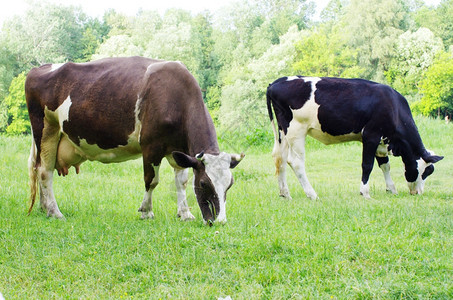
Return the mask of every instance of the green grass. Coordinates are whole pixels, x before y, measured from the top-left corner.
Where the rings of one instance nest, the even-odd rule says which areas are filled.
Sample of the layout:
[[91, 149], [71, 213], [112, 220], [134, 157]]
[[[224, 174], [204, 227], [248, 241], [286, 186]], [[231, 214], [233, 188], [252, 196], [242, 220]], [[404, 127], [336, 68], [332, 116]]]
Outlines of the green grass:
[[[404, 170], [400, 158], [391, 158], [393, 178], [399, 192], [396, 196], [386, 193], [382, 173], [376, 165], [371, 176], [371, 201], [359, 196], [361, 147], [359, 143], [325, 146], [309, 139], [307, 149], [307, 173], [321, 200], [312, 202], [306, 198], [292, 171], [288, 171], [288, 182], [294, 200], [289, 201], [278, 197], [278, 188], [269, 146], [243, 147], [247, 156], [233, 172], [236, 181], [227, 196], [227, 225], [203, 226], [200, 212], [192, 190], [188, 188], [189, 203], [197, 221], [181, 222], [176, 216], [176, 198], [172, 170], [166, 162], [161, 169], [161, 181], [154, 194], [154, 220], [140, 220], [137, 210], [141, 203], [144, 190], [141, 160], [109, 165], [89, 161], [81, 166], [81, 174], [76, 176], [73, 168], [69, 177], [56, 177], [54, 184], [57, 200], [66, 221], [48, 219], [37, 204], [29, 217], [26, 213], [28, 208], [27, 161], [31, 137], [0, 137], [0, 290], [7, 299], [213, 299], [229, 295], [234, 299], [345, 299], [384, 298], [453, 299], [453, 176], [453, 127], [440, 121], [416, 118], [425, 146], [446, 157], [436, 165], [436, 172], [428, 179], [423, 196], [410, 196], [403, 175]], [[223, 140], [223, 147], [232, 152], [230, 144]]]

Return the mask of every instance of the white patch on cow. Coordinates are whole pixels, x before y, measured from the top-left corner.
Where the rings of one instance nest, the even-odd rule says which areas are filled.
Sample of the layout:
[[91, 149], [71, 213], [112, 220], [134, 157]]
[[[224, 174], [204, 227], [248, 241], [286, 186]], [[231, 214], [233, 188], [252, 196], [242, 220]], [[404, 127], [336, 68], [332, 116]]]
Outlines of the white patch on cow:
[[207, 174], [211, 180], [213, 184], [219, 199], [219, 206], [220, 210], [217, 217], [216, 221], [223, 223], [227, 222], [226, 215], [226, 202], [225, 195], [227, 190], [231, 183], [232, 178], [232, 174], [230, 170], [231, 156], [226, 153], [222, 152], [218, 155], [204, 154], [202, 159], [205, 165], [205, 169]]
[[386, 184], [387, 191], [389, 191], [393, 194], [397, 194], [397, 191], [393, 181], [392, 180], [390, 174], [390, 163], [387, 163], [380, 165], [380, 167], [383, 173]]
[[66, 63], [61, 63], [57, 64], [52, 64], [51, 66], [51, 70], [52, 72], [57, 70], [65, 64]]
[[80, 146], [75, 146], [77, 154], [86, 159], [94, 161], [99, 161], [105, 163], [116, 163], [138, 158], [142, 154], [140, 146], [135, 140], [129, 140], [128, 144], [124, 146], [119, 146], [115, 148], [109, 149], [101, 149], [98, 145], [94, 144], [90, 144], [84, 139], [80, 139]]
[[427, 163], [421, 158], [416, 161], [417, 163], [417, 167], [418, 175], [416, 181], [412, 182], [408, 182], [408, 186], [410, 190], [410, 194], [414, 195], [417, 194], [422, 194], [424, 191], [425, 180], [422, 179], [422, 176], [427, 167], [431, 165], [433, 163]]
[[64, 102], [59, 106], [55, 112], [56, 113], [58, 117], [58, 121], [60, 126], [60, 131], [63, 132], [63, 122], [65, 121], [69, 121], [69, 111], [72, 104], [72, 102], [70, 96], [68, 96]]
[[365, 183], [361, 182], [360, 190], [360, 194], [363, 195], [364, 198], [368, 199], [372, 198], [370, 196], [370, 190], [369, 183], [363, 184]]
[[302, 79], [300, 77], [296, 76], [289, 76], [288, 78], [287, 76], [287, 81], [291, 81], [299, 79]]
[[135, 126], [134, 131], [133, 133], [129, 135], [129, 141], [132, 142], [140, 143], [140, 137], [142, 125], [140, 120], [139, 117], [141, 104], [143, 99], [142, 99], [139, 95], [136, 103], [134, 113], [135, 111]]

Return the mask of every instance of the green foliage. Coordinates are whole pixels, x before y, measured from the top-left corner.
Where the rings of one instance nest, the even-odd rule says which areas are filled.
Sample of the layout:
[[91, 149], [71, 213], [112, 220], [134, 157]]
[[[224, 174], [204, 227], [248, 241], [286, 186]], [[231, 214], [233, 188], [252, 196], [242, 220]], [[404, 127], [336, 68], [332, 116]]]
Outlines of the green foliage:
[[350, 77], [360, 77], [365, 70], [358, 65], [358, 52], [350, 47], [347, 43], [345, 36], [341, 34], [341, 27], [335, 26], [330, 33], [326, 27], [322, 27], [318, 32], [314, 32], [308, 37], [303, 39], [296, 44], [296, 49], [297, 53], [293, 67], [295, 73], [306, 76], [319, 76]]
[[437, 7], [423, 7], [416, 11], [414, 19], [419, 27], [425, 27], [430, 29], [434, 34], [442, 39], [446, 49], [453, 45], [453, 17], [453, 0], [442, 0]]
[[265, 93], [267, 85], [280, 76], [286, 75], [290, 72], [295, 53], [295, 43], [303, 36], [304, 32], [298, 30], [296, 26], [292, 26], [282, 38], [280, 44], [270, 47], [259, 59], [253, 60], [247, 65], [239, 69], [235, 67], [228, 76], [225, 85], [222, 90], [220, 114], [219, 118], [222, 126], [229, 129], [233, 128], [237, 131], [243, 130], [248, 131], [253, 131], [259, 127], [265, 126], [268, 122], [267, 110], [265, 102]]
[[78, 8], [44, 4], [38, 4], [36, 1], [32, 9], [28, 9], [24, 18], [17, 17], [5, 23], [2, 33], [6, 35], [6, 39], [7, 47], [19, 57], [24, 69], [39, 64], [51, 62], [62, 62], [66, 60], [70, 60], [74, 61], [80, 59], [83, 55], [82, 43], [80, 42], [83, 36], [84, 28], [83, 24], [86, 22], [86, 17]]
[[415, 32], [407, 31], [400, 36], [396, 47], [396, 54], [389, 69], [386, 73], [387, 80], [396, 90], [405, 95], [412, 95], [418, 93], [418, 86], [423, 74], [433, 62], [436, 55], [444, 48], [441, 39], [434, 36], [434, 35], [428, 28], [420, 28]]
[[451, 117], [453, 113], [453, 57], [452, 53], [444, 53], [446, 52], [440, 54], [431, 66], [427, 70], [424, 74], [424, 77], [420, 84], [421, 92], [423, 96], [421, 100], [413, 105], [413, 109], [417, 112], [419, 112], [425, 115], [436, 116], [443, 116], [447, 115]]
[[405, 21], [408, 13], [404, 8], [402, 1], [396, 0], [385, 0], [381, 1], [369, 0], [351, 0], [350, 4], [346, 9], [347, 11], [344, 17], [344, 25], [343, 29], [349, 36], [349, 44], [358, 51], [359, 66], [365, 70], [363, 77], [366, 79], [370, 79], [382, 82], [385, 81], [384, 77], [384, 73], [387, 69], [395, 53], [394, 49], [398, 37], [407, 29], [407, 25]]
[[8, 124], [6, 128], [6, 133], [9, 135], [14, 135], [26, 133], [30, 133], [30, 123], [26, 104], [24, 86], [26, 77], [26, 73], [22, 73], [15, 78], [14, 78], [9, 89], [9, 95], [5, 99], [5, 103], [7, 107], [8, 119]]

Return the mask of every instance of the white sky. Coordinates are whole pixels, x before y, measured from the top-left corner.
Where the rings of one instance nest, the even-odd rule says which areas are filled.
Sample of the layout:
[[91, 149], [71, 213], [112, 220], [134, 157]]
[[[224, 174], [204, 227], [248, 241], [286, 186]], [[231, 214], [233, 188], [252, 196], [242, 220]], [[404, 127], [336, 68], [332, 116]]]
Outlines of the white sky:
[[[48, 2], [66, 5], [72, 5], [81, 6], [84, 12], [93, 17], [102, 17], [107, 9], [112, 8], [119, 12], [132, 16], [136, 14], [140, 8], [147, 10], [156, 10], [162, 13], [169, 8], [179, 8], [191, 11], [197, 13], [206, 10], [214, 12], [223, 7], [229, 3], [238, 1], [240, 0], [152, 0], [47, 0]], [[0, 29], [5, 20], [16, 15], [22, 15], [27, 9], [30, 0], [15, 0], [9, 1], [2, 0], [0, 6]], [[318, 12], [322, 10], [330, 0], [311, 0], [316, 3]], [[437, 5], [441, 0], [425, 0], [425, 3], [432, 5]]]
[[[81, 6], [85, 13], [92, 17], [102, 17], [105, 11], [112, 8], [119, 12], [132, 16], [136, 14], [140, 8], [147, 10], [156, 10], [162, 13], [171, 8], [181, 8], [196, 13], [206, 10], [214, 12], [230, 3], [239, 1], [241, 0], [155, 0], [47, 0], [47, 2], [69, 5]], [[29, 0], [15, 0], [9, 1], [2, 0], [0, 4], [0, 26], [7, 19], [17, 15], [21, 15], [27, 10]], [[323, 7], [327, 4], [329, 0], [316, 0], [317, 5]]]

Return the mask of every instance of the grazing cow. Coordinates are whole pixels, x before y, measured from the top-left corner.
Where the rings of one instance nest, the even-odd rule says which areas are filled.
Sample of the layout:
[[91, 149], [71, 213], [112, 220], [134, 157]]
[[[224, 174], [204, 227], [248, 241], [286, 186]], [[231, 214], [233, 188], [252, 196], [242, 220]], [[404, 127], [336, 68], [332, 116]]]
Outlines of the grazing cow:
[[47, 216], [63, 218], [55, 199], [52, 186], [54, 168], [61, 175], [67, 175], [69, 167], [74, 166], [78, 174], [80, 164], [86, 160], [114, 163], [143, 157], [144, 178], [146, 191], [140, 208], [141, 218], [153, 218], [152, 193], [159, 181], [159, 168], [162, 158], [166, 158], [175, 171], [175, 180], [177, 192], [178, 216], [183, 220], [194, 219], [187, 204], [185, 189], [188, 178], [188, 168], [194, 168], [194, 190], [205, 222], [226, 222], [226, 193], [233, 183], [231, 171], [244, 155], [232, 155], [219, 151], [214, 125], [203, 101], [199, 85], [183, 64], [139, 57], [111, 58], [85, 63], [48, 64], [31, 70], [26, 79], [25, 88], [27, 104], [32, 127], [33, 139], [29, 161], [31, 196], [30, 212], [34, 203], [37, 186], [39, 182], [41, 207], [47, 211]]
[[[287, 163], [292, 167], [307, 196], [313, 200], [318, 197], [308, 180], [305, 170], [305, 139], [307, 134], [326, 144], [340, 143], [350, 141], [361, 141], [363, 145], [362, 160], [362, 176], [360, 192], [365, 198], [370, 198], [368, 183], [375, 157], [384, 174], [387, 190], [396, 193], [395, 185], [391, 179], [388, 155], [401, 156], [405, 166], [405, 175], [411, 194], [422, 194], [425, 180], [434, 170], [433, 164], [443, 158], [425, 149], [415, 124], [408, 104], [404, 97], [388, 86], [360, 79], [348, 79], [293, 76], [283, 77], [270, 84], [267, 90], [267, 103], [269, 115], [274, 131], [275, 143], [272, 155], [276, 165], [281, 196], [290, 198], [285, 171]], [[273, 118], [274, 112], [278, 125], [278, 133]]]

